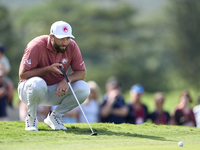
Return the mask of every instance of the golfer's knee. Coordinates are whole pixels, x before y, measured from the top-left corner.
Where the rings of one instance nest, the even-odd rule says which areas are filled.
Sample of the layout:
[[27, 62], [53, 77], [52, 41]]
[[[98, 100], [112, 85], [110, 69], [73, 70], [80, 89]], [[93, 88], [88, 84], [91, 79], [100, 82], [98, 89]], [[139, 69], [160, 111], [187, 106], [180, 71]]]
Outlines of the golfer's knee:
[[29, 89], [32, 93], [32, 94], [36, 95], [40, 96], [38, 95], [44, 96], [47, 91], [47, 84], [46, 83], [42, 78], [38, 77], [34, 77], [30, 79], [31, 81], [28, 88], [29, 88]]
[[78, 86], [78, 88], [76, 92], [77, 93], [77, 97], [79, 98], [80, 103], [82, 103], [86, 100], [90, 93], [90, 88], [88, 84], [84, 81], [80, 81], [80, 86]]

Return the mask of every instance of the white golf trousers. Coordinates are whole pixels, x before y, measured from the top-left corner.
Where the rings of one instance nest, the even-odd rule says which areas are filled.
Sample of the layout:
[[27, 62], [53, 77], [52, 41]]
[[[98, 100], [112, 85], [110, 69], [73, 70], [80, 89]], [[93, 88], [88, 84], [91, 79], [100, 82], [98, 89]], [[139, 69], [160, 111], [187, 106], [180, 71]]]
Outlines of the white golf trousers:
[[[18, 87], [18, 91], [19, 99], [25, 103], [28, 107], [27, 115], [28, 114], [29, 114], [33, 117], [35, 117], [37, 112], [37, 106], [41, 105], [44, 106], [52, 106], [59, 105], [52, 111], [57, 114], [60, 118], [61, 117], [67, 113], [65, 112], [67, 112], [78, 106], [78, 104], [70, 88], [68, 90], [67, 94], [63, 96], [57, 97], [59, 96], [55, 96], [55, 88], [56, 90], [58, 84], [47, 86], [46, 82], [41, 78], [39, 77], [33, 77], [23, 82], [19, 83]], [[78, 80], [78, 81], [71, 83], [71, 85], [80, 103], [80, 104], [84, 102], [89, 95], [90, 93], [90, 88], [88, 84], [84, 81], [82, 80]]]

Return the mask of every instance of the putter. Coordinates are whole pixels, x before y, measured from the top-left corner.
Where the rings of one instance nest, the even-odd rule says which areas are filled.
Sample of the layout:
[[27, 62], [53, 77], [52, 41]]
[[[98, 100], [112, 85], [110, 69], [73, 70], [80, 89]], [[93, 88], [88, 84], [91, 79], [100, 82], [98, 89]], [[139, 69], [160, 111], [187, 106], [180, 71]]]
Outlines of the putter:
[[90, 134], [91, 136], [96, 135], [97, 135], [97, 132], [94, 132], [91, 126], [90, 125], [89, 121], [88, 121], [86, 116], [83, 110], [82, 109], [82, 108], [76, 95], [71, 85], [71, 83], [70, 83], [68, 78], [64, 70], [63, 66], [59, 66], [68, 84], [77, 102], [81, 110], [83, 115], [84, 115], [84, 117], [88, 124], [92, 133]]

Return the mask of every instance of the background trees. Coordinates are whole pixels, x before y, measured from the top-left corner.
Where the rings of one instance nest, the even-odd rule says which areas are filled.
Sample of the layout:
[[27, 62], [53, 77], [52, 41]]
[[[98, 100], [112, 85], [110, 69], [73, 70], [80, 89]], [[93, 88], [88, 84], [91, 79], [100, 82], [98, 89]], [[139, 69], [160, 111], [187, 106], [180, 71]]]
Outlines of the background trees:
[[198, 1], [190, 0], [179, 1], [179, 0], [167, 1], [165, 7], [157, 9], [155, 15], [146, 18], [142, 21], [138, 21], [138, 10], [131, 3], [131, 1], [109, 0], [111, 1], [100, 1], [80, 0], [68, 1], [56, 0], [58, 1], [49, 0], [32, 7], [22, 10], [16, 10], [9, 12], [6, 7], [1, 6], [0, 13], [1, 18], [0, 31], [0, 37], [1, 41], [6, 47], [6, 53], [11, 60], [12, 68], [12, 72], [10, 76], [14, 81], [16, 86], [18, 81], [18, 68], [24, 49], [29, 41], [35, 37], [42, 34], [49, 34], [50, 25], [57, 20], [64, 20], [70, 23], [73, 29], [73, 33], [80, 48], [87, 66], [88, 74], [86, 80], [95, 80], [103, 90], [106, 80], [111, 76], [115, 76], [121, 81], [123, 91], [128, 90], [133, 83], [141, 83], [147, 91], [153, 92], [158, 90], [163, 91], [186, 88], [194, 88], [198, 90], [199, 84], [199, 74], [198, 70], [200, 63], [198, 60], [199, 48], [199, 26], [200, 22], [198, 16], [200, 14]]
[[200, 71], [199, 73], [200, 63], [199, 59], [200, 53], [200, 49], [199, 51], [200, 45], [200, 16], [199, 18], [200, 10], [200, 1], [191, 0], [187, 0], [181, 1], [177, 0], [173, 1], [173, 0], [169, 2], [171, 2], [171, 6], [168, 10], [169, 13], [171, 17], [170, 18], [171, 22], [170, 25], [171, 29], [171, 33], [174, 35], [172, 44], [173, 48], [172, 50], [176, 58], [176, 63], [177, 68], [176, 68], [181, 78], [185, 81], [187, 85], [192, 85], [198, 89], [199, 91], [200, 79]]

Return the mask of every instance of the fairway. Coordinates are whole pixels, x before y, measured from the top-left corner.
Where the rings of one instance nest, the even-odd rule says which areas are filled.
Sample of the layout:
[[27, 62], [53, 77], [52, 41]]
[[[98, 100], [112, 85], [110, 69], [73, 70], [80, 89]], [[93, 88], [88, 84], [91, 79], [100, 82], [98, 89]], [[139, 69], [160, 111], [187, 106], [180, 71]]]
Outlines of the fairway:
[[[168, 126], [165, 125], [159, 126], [153, 124], [147, 123], [140, 125], [122, 124], [118, 125], [112, 124], [95, 123], [91, 123], [92, 128], [95, 132], [99, 132], [97, 136], [90, 136], [91, 132], [89, 128], [88, 124], [63, 124], [69, 129], [65, 131], [53, 131], [41, 121], [38, 125], [39, 131], [37, 132], [24, 130], [24, 122], [20, 121], [11, 122], [0, 122], [0, 126], [1, 130], [0, 135], [0, 150], [54, 150], [61, 150], [65, 149], [76, 150], [80, 149], [83, 150], [94, 149], [96, 150], [101, 149], [105, 149], [112, 150], [110, 149], [121, 150], [129, 149], [140, 150], [178, 150], [176, 149], [186, 150], [190, 149], [195, 150], [199, 150], [200, 144], [200, 129], [192, 127]], [[178, 144], [179, 141], [183, 141], [184, 145], [183, 147], [179, 147]]]

